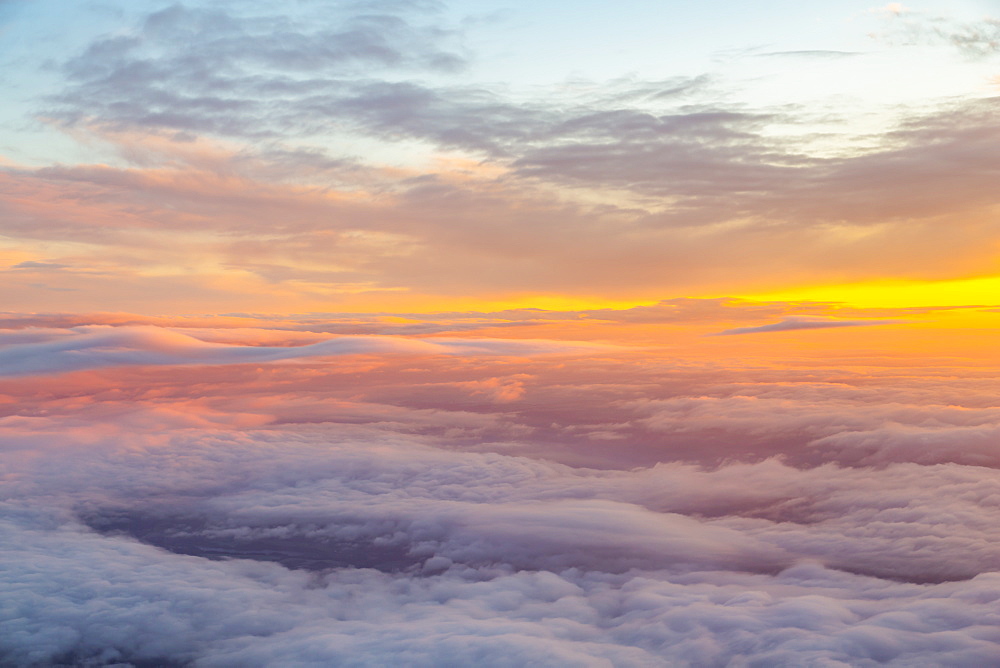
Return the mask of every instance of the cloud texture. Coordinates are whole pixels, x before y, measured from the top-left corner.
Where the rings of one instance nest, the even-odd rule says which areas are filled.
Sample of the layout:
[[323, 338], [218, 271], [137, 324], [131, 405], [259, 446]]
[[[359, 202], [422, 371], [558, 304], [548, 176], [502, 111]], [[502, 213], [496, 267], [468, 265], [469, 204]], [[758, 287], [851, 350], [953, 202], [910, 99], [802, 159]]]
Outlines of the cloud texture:
[[718, 333], [718, 335], [727, 335], [810, 329], [818, 329], [836, 327], [850, 327], [890, 324], [894, 321], [886, 321], [870, 320], [866, 321], [846, 320], [825, 320], [805, 318], [789, 318], [779, 322], [753, 327], [745, 327], [726, 330]]
[[[0, 346], [0, 665], [30, 668], [57, 666], [493, 666], [894, 667], [1000, 665], [1000, 421], [996, 285], [1000, 160], [994, 63], [1000, 24], [993, 18], [933, 17], [898, 6], [844, 17], [842, 3], [734, 3], [721, 13], [702, 3], [630, 3], [553, 11], [552, 3], [494, 14], [481, 2], [311, 0], [297, 3], [0, 0], [0, 86], [7, 96], [0, 114]], [[800, 295], [832, 285], [844, 286], [857, 303], [803, 301]], [[962, 290], [938, 302], [916, 290], [941, 278]], [[634, 34], [642, 22], [656, 30], [644, 56]]]
[[[323, 344], [259, 345], [289, 336], [326, 337], [318, 317], [268, 330], [265, 320], [229, 320], [230, 328], [187, 328], [202, 339], [145, 325], [51, 327], [66, 316], [48, 316], [49, 327], [4, 330], [10, 360], [25, 359], [18, 376], [0, 380], [4, 558], [0, 652], [7, 664], [264, 666], [269, 665], [618, 665], [987, 665], [1000, 661], [1000, 567], [996, 436], [1000, 425], [993, 378], [884, 367], [884, 377], [760, 365], [750, 374], [704, 362], [650, 364], [650, 349], [603, 348], [600, 353], [531, 342], [478, 340], [347, 337], [346, 349]], [[43, 368], [28, 353], [40, 345], [53, 361]], [[688, 317], [705, 318], [718, 304], [693, 307]], [[559, 357], [523, 357], [538, 350], [561, 350]], [[647, 322], [648, 311], [618, 315]], [[661, 317], [677, 318], [677, 310], [665, 304]]]
[[207, 342], [178, 332], [149, 327], [98, 327], [58, 332], [37, 332], [16, 334], [8, 344], [0, 334], [0, 375], [11, 376], [64, 372], [124, 365], [236, 364], [346, 355], [403, 353], [448, 355], [465, 353], [521, 355], [566, 352], [582, 348], [599, 349], [591, 344], [563, 344], [539, 341], [436, 339], [413, 339], [373, 336], [347, 336], [302, 346], [238, 346]]
[[[479, 298], [513, 302], [539, 294], [647, 302], [678, 294], [734, 294], [784, 283], [967, 275], [992, 271], [994, 260], [988, 239], [996, 235], [997, 99], [986, 95], [878, 110], [877, 131], [844, 111], [843, 101], [825, 98], [818, 107], [745, 101], [736, 92], [740, 85], [717, 71], [656, 79], [627, 77], [522, 89], [476, 78], [477, 55], [466, 40], [471, 24], [436, 3], [300, 3], [292, 10], [196, 2], [152, 9], [139, 4], [116, 29], [91, 38], [45, 71], [59, 83], [31, 100], [35, 123], [86, 150], [86, 159], [13, 160], [0, 164], [0, 234], [11, 240], [12, 256], [0, 269], [22, 311], [42, 301], [56, 308], [143, 310], [152, 300], [165, 312], [308, 311], [332, 308], [405, 310], [404, 302]], [[953, 41], [988, 52], [993, 21], [962, 27]]]

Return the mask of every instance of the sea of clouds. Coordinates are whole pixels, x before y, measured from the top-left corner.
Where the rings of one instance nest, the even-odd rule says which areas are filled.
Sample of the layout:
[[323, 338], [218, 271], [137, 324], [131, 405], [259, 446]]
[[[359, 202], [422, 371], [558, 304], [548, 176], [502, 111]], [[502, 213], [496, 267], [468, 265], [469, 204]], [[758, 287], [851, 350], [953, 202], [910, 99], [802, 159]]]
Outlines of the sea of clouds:
[[995, 473], [1000, 412], [990, 399], [994, 381], [982, 375], [898, 372], [879, 381], [862, 374], [780, 369], [728, 370], [712, 364], [651, 363], [645, 356], [555, 342], [354, 337], [288, 347], [210, 342], [210, 333], [123, 327], [8, 330], [0, 350], [9, 376], [0, 380], [3, 459], [0, 586], [0, 664], [16, 666], [380, 666], [881, 666], [980, 666], [1000, 664], [1000, 482]]

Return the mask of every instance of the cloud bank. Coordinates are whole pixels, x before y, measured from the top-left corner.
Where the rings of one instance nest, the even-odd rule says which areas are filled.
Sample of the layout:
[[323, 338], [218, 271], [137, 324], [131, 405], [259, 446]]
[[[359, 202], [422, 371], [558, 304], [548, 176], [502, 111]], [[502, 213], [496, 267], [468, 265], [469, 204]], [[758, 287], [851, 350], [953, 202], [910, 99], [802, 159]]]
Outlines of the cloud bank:
[[61, 332], [37, 332], [9, 337], [7, 343], [0, 334], [0, 376], [18, 376], [42, 373], [57, 373], [124, 365], [168, 365], [191, 364], [204, 365], [262, 363], [285, 360], [358, 354], [519, 355], [567, 352], [588, 348], [597, 350], [602, 347], [591, 344], [569, 344], [540, 341], [437, 339], [420, 339], [373, 336], [346, 336], [307, 345], [290, 347], [258, 346], [238, 346], [206, 342], [185, 334], [154, 327], [85, 327]]
[[995, 477], [988, 470], [904, 465], [880, 473], [831, 467], [802, 472], [771, 461], [708, 471], [670, 464], [626, 473], [578, 469], [508, 455], [448, 453], [415, 439], [361, 431], [337, 442], [284, 430], [227, 437], [201, 432], [125, 449], [110, 445], [79, 452], [55, 446], [59, 464], [45, 456], [13, 465], [19, 497], [5, 501], [5, 542], [13, 548], [3, 584], [12, 615], [4, 618], [4, 660], [15, 665], [56, 662], [240, 665], [409, 662], [413, 665], [537, 663], [541, 665], [645, 665], [667, 661], [693, 664], [839, 662], [848, 665], [911, 665], [922, 660], [969, 666], [995, 662], [1000, 652], [991, 631], [1000, 615], [1000, 578], [977, 574], [1000, 566], [992, 524], [982, 513], [996, 496]]
[[[833, 357], [839, 368], [728, 365], [654, 356], [649, 348], [568, 349], [535, 341], [388, 337], [327, 338], [321, 317], [281, 318], [267, 331], [265, 318], [196, 319], [175, 330], [79, 325], [80, 315], [14, 319], [2, 333], [7, 363], [24, 358], [19, 374], [0, 378], [4, 568], [0, 573], [0, 658], [8, 665], [420, 665], [802, 665], [989, 665], [1000, 660], [1000, 536], [997, 531], [1000, 414], [995, 376], [941, 366], [916, 369], [888, 359], [874, 376], [870, 365]], [[699, 321], [718, 311], [719, 304], [682, 304], [618, 313], [619, 320], [687, 317]], [[751, 318], [770, 317], [768, 307], [754, 306]], [[560, 356], [526, 354], [557, 349]]]
[[[794, 294], [794, 286], [985, 277], [995, 272], [1000, 142], [991, 78], [1000, 25], [994, 19], [932, 18], [896, 4], [857, 19], [890, 21], [879, 46], [848, 25], [865, 46], [825, 30], [822, 45], [800, 42], [821, 20], [771, 44], [671, 61], [657, 33], [655, 70], [574, 75], [531, 85], [516, 80], [518, 41], [477, 3], [449, 7], [430, 0], [187, 3], [0, 1], [5, 40], [0, 128], [12, 130], [0, 149], [0, 274], [7, 312], [0, 314], [0, 655], [4, 666], [765, 666], [1000, 666], [1000, 416], [995, 304], [978, 294], [954, 308], [828, 303], [693, 298], [689, 295]], [[796, 6], [772, 14], [765, 2], [749, 11], [698, 14], [713, 35], [747, 36], [743, 15], [760, 27], [795, 26]], [[555, 32], [575, 33], [569, 14], [532, 49], [565, 52]], [[603, 24], [600, 45], [616, 43]]]

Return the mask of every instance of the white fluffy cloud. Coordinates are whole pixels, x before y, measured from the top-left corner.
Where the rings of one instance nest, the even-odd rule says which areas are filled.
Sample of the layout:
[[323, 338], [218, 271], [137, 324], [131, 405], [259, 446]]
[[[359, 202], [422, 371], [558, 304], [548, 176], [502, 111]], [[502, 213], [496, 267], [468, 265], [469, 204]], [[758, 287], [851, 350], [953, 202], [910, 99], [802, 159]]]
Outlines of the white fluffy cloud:
[[993, 665], [1000, 661], [1000, 542], [996, 383], [988, 374], [886, 367], [883, 375], [777, 367], [723, 368], [713, 364], [652, 362], [642, 352], [527, 340], [344, 336], [326, 340], [324, 330], [223, 329], [53, 324], [0, 332], [0, 467], [0, 542], [6, 549], [0, 572], [0, 664], [19, 666], [77, 665], [320, 666], [332, 665], [755, 666]]
[[[291, 427], [242, 432], [197, 429], [72, 441], [67, 438], [7, 453], [3, 531], [10, 555], [3, 573], [3, 660], [14, 665], [146, 663], [217, 666], [314, 665], [655, 665], [666, 661], [695, 665], [937, 665], [982, 666], [999, 661], [1000, 537], [995, 520], [1000, 486], [991, 470], [972, 466], [897, 464], [885, 469], [793, 468], [774, 460], [709, 469], [675, 463], [631, 471], [583, 469], [495, 453], [465, 453], [434, 448], [427, 439], [360, 427], [310, 433]], [[8, 424], [9, 445], [23, 437], [16, 424]]]

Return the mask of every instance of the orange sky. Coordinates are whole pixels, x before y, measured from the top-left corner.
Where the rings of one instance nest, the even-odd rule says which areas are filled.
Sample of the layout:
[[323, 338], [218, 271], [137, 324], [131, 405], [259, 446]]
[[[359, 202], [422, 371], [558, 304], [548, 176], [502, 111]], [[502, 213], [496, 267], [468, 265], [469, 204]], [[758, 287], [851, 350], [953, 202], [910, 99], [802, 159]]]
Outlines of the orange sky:
[[[699, 76], [678, 75], [667, 83], [635, 73], [603, 82], [565, 81], [545, 96], [537, 88], [471, 83], [485, 65], [452, 44], [414, 33], [408, 47], [428, 80], [379, 62], [367, 79], [343, 62], [343, 80], [315, 79], [312, 99], [300, 91], [277, 97], [280, 83], [312, 74], [307, 61], [257, 63], [232, 43], [205, 32], [198, 47], [203, 63], [220, 65], [212, 74], [185, 71], [179, 36], [201, 11], [191, 8], [156, 16], [158, 24], [136, 24], [134, 41], [113, 45], [105, 34], [89, 34], [92, 50], [67, 54], [50, 92], [11, 108], [37, 137], [0, 145], [0, 273], [7, 310], [165, 314], [490, 311], [521, 307], [568, 310], [635, 306], [684, 297], [837, 302], [864, 308], [993, 305], [1000, 277], [995, 176], [998, 148], [989, 21], [975, 25], [958, 6], [952, 18], [894, 5], [861, 13], [823, 14], [833, 46], [730, 56]], [[786, 78], [809, 63], [830, 75], [827, 94]], [[901, 75], [909, 66], [926, 84], [921, 105]], [[130, 65], [155, 62], [157, 75], [132, 81]], [[871, 84], [860, 90], [851, 80], [866, 61]], [[880, 96], [872, 93], [878, 81], [893, 82]], [[774, 89], [784, 81], [785, 100], [774, 100]]]

